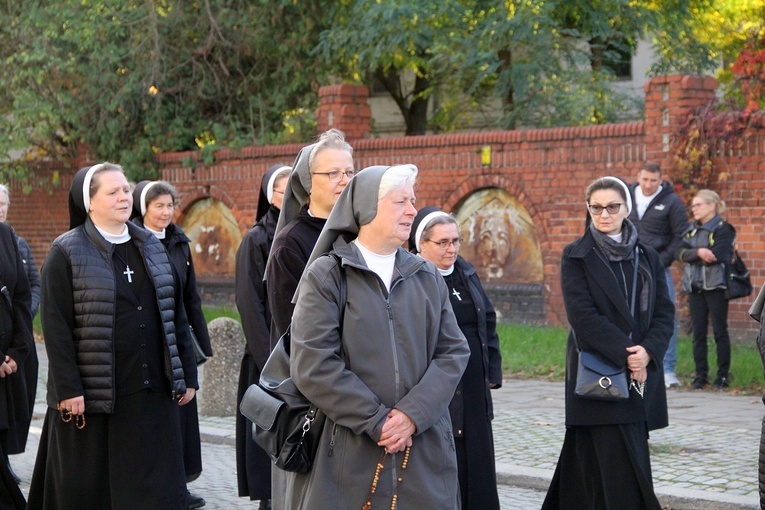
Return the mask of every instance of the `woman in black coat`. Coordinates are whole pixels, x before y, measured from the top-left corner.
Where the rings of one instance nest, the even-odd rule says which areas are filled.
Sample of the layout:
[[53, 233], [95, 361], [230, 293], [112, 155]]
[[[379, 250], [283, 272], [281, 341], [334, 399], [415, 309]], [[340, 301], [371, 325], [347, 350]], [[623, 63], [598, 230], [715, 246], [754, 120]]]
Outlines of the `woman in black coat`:
[[471, 351], [467, 366], [449, 406], [453, 434], [455, 439], [462, 506], [462, 510], [499, 510], [492, 429], [493, 408], [490, 390], [502, 387], [501, 355], [496, 327], [496, 313], [481, 284], [474, 266], [458, 255], [461, 242], [456, 219], [435, 207], [425, 207], [418, 212], [413, 223], [409, 240], [409, 250], [436, 265], [447, 284], [451, 304], [461, 331], [467, 339]]
[[[13, 230], [5, 224], [0, 223], [0, 508], [26, 508], [24, 498], [12, 475], [8, 465], [8, 436], [19, 427], [17, 420], [28, 423], [30, 413], [26, 396], [23, 374], [18, 371], [19, 366], [24, 362], [33, 343], [32, 335], [31, 296], [29, 284]], [[10, 384], [15, 379], [19, 379], [18, 384]]]
[[[237, 409], [245, 392], [249, 386], [258, 382], [261, 371], [270, 353], [270, 333], [271, 317], [264, 278], [266, 264], [273, 240], [280, 211], [286, 183], [291, 167], [279, 164], [270, 167], [263, 176], [257, 208], [256, 223], [243, 238], [236, 255], [235, 295], [237, 307], [240, 313], [246, 344], [240, 370], [237, 397]], [[238, 493], [240, 497], [248, 497], [252, 500], [261, 500], [260, 508], [267, 508], [271, 499], [271, 459], [251, 438], [252, 422], [237, 412], [236, 419], [236, 446]]]
[[[565, 248], [561, 264], [561, 286], [568, 319], [572, 329], [567, 343], [566, 389], [566, 433], [558, 464], [542, 509], [565, 509], [597, 508], [627, 510], [661, 509], [653, 489], [648, 442], [648, 431], [667, 426], [668, 422], [662, 360], [673, 330], [674, 307], [668, 296], [663, 265], [654, 250], [638, 242], [636, 229], [627, 218], [632, 205], [625, 182], [613, 177], [604, 177], [596, 180], [587, 188], [588, 226], [582, 237]], [[626, 366], [631, 383], [628, 399], [619, 401], [592, 400], [575, 395], [577, 372], [577, 348], [594, 352], [618, 366]]]
[[[175, 187], [164, 181], [140, 181], [133, 192], [133, 222], [149, 230], [162, 242], [179, 276], [184, 305], [189, 324], [205, 357], [213, 354], [206, 321], [203, 314], [200, 295], [197, 289], [194, 267], [189, 245], [190, 241], [181, 228], [172, 222], [178, 198], [178, 193]], [[195, 397], [189, 404], [179, 408], [181, 437], [183, 446], [184, 462], [187, 483], [197, 480], [202, 471], [201, 444], [197, 401]], [[205, 500], [196, 494], [187, 493], [189, 508], [199, 508], [205, 505]]]

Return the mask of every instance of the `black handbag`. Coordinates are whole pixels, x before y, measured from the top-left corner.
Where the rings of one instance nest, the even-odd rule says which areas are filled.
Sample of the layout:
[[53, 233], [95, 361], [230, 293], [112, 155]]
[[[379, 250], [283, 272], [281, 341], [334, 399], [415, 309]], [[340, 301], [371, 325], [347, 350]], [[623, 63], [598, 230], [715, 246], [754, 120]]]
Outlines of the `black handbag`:
[[629, 387], [627, 379], [626, 366], [617, 366], [596, 353], [587, 351], [578, 351], [578, 367], [575, 394], [580, 397], [598, 400], [616, 401], [629, 399]]
[[724, 268], [726, 272], [726, 281], [727, 287], [725, 291], [725, 298], [729, 300], [741, 298], [750, 296], [753, 290], [749, 270], [737, 251], [734, 249], [733, 257], [729, 263], [724, 264]]
[[[575, 388], [575, 394], [581, 398], [609, 401], [629, 400], [629, 384], [626, 365], [620, 367], [615, 365], [595, 352], [580, 350], [576, 338], [576, 334], [572, 329], [572, 335], [578, 354], [577, 374]], [[632, 293], [630, 307], [633, 317], [634, 313], [637, 288], [637, 278], [639, 262], [639, 251], [636, 246], [635, 254]]]
[[207, 361], [207, 357], [203, 350], [201, 345], [194, 331], [193, 327], [189, 326], [195, 357], [196, 364], [197, 366], [201, 365]]
[[[240, 404], [240, 412], [253, 422], [252, 431], [252, 438], [269, 456], [277, 467], [285, 471], [305, 473], [310, 471], [316, 454], [326, 418], [324, 414], [300, 393], [290, 375], [289, 349], [292, 329], [288, 327], [287, 331], [282, 335], [263, 368], [258, 384], [251, 385], [245, 393]], [[347, 285], [345, 272], [338, 259], [338, 266], [341, 272], [340, 295], [341, 310], [340, 319], [340, 335], [341, 339], [345, 307], [347, 300]]]

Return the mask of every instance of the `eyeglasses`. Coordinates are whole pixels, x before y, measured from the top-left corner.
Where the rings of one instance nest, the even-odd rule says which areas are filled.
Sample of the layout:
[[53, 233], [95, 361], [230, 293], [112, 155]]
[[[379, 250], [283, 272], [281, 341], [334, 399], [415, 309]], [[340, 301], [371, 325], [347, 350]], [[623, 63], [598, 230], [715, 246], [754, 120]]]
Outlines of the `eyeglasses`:
[[692, 209], [706, 205], [710, 205], [710, 202], [701, 202], [699, 203], [692, 203], [691, 208]]
[[449, 239], [439, 241], [435, 241], [427, 239], [425, 241], [438, 245], [441, 250], [444, 251], [448, 249], [452, 245], [458, 249], [463, 241], [462, 237], [459, 238]]
[[328, 172], [313, 172], [313, 175], [325, 175], [329, 178], [330, 182], [341, 182], [343, 174], [349, 178], [349, 179], [353, 178], [356, 172], [354, 168], [353, 170], [341, 171], [336, 170]]
[[613, 203], [606, 206], [596, 205], [592, 205], [588, 204], [588, 209], [591, 214], [597, 216], [601, 215], [605, 209], [609, 215], [613, 215], [619, 213], [620, 207], [625, 204], [619, 203]]

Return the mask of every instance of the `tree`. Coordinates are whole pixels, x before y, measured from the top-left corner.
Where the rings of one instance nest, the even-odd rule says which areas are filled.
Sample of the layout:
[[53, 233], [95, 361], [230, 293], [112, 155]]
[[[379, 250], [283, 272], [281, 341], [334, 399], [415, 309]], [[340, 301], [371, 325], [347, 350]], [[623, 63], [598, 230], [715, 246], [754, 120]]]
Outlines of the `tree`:
[[[21, 154], [21, 165], [0, 165], [0, 176], [22, 175], [27, 162], [48, 159], [67, 160], [85, 146], [99, 158], [121, 162], [133, 179], [155, 175], [155, 154], [166, 151], [198, 150], [205, 159], [218, 147], [306, 140], [315, 134], [314, 114], [319, 86], [336, 79], [383, 87], [398, 105], [410, 135], [460, 129], [483, 115], [483, 125], [508, 129], [613, 122], [641, 110], [612, 86], [618, 66], [622, 66], [641, 37], [651, 37], [661, 59], [654, 72], [705, 72], [718, 63], [733, 63], [751, 28], [762, 24], [765, 0], [380, 0], [338, 0], [329, 4], [291, 0], [7, 0], [0, 5], [0, 57], [11, 72], [0, 75], [0, 155], [0, 163], [8, 163], [13, 150]], [[733, 85], [733, 73], [726, 71], [718, 76]]]
[[330, 16], [335, 22], [322, 33], [316, 52], [342, 79], [354, 81], [375, 81], [384, 87], [394, 100], [405, 121], [407, 135], [425, 134], [428, 127], [428, 105], [436, 90], [444, 84], [450, 75], [450, 68], [446, 64], [454, 31], [462, 30], [464, 11], [463, 2], [456, 0], [392, 0], [384, 2], [369, 2], [362, 0], [345, 0], [336, 3]]
[[9, 2], [0, 7], [0, 38], [6, 68], [15, 70], [0, 77], [3, 110], [0, 119], [0, 154], [21, 150], [24, 160], [70, 158], [83, 143], [99, 158], [120, 161], [133, 179], [155, 175], [154, 157], [158, 152], [201, 149], [208, 152], [213, 148], [302, 138], [315, 130], [311, 115], [317, 103], [316, 90], [327, 78], [322, 66], [306, 66], [325, 19], [316, 4], [278, 0], [255, 2], [228, 0], [133, 0], [101, 2], [82, 0], [26, 1], [18, 6]]

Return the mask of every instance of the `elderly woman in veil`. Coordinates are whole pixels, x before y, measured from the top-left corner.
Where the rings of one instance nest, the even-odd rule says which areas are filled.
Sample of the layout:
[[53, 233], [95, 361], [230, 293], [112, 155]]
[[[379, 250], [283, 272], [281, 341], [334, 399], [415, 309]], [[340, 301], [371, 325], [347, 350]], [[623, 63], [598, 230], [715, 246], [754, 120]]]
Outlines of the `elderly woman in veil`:
[[[380, 508], [459, 508], [457, 465], [448, 406], [469, 357], [469, 349], [454, 317], [444, 281], [434, 265], [400, 248], [408, 238], [416, 212], [413, 186], [418, 171], [412, 164], [389, 167], [370, 167], [360, 172], [345, 188], [327, 221], [299, 285], [292, 325], [291, 373], [300, 391], [327, 415], [313, 469], [287, 493], [288, 508], [317, 509]], [[347, 302], [342, 325], [339, 292], [343, 270], [347, 283]], [[337, 257], [320, 256], [331, 250]]]

